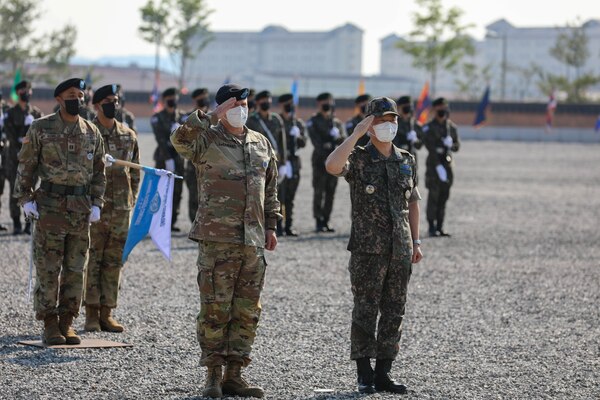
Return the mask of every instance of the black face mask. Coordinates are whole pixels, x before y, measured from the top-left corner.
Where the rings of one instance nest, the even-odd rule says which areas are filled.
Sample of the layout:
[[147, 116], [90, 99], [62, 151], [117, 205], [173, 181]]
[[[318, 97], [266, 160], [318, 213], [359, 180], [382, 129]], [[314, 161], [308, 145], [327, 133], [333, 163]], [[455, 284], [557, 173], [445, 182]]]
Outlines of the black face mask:
[[366, 114], [367, 105], [365, 104], [361, 106], [360, 107], [360, 113], [364, 115], [365, 114]]
[[262, 102], [264, 103], [260, 103], [260, 107], [262, 111], [268, 111], [270, 109], [271, 103], [267, 102]]
[[329, 112], [333, 108], [331, 104], [327, 103], [321, 106], [322, 111], [327, 112]]
[[175, 99], [168, 99], [166, 103], [169, 108], [175, 108], [177, 105], [177, 101], [176, 103]]
[[106, 118], [111, 119], [115, 118], [116, 106], [117, 105], [113, 102], [109, 102], [111, 103], [106, 103], [101, 105], [103, 113]]
[[412, 107], [409, 105], [405, 105], [402, 107], [402, 111], [404, 114], [408, 114], [412, 112]]
[[78, 99], [67, 99], [69, 100], [64, 100], [65, 105], [64, 108], [66, 112], [70, 115], [75, 116], [79, 114], [79, 111], [82, 105], [82, 102]]
[[208, 99], [204, 98], [199, 98], [201, 99], [198, 99], [196, 103], [197, 103], [198, 108], [203, 108], [208, 106], [209, 104]]
[[19, 97], [20, 97], [20, 100], [26, 103], [28, 103], [30, 99], [30, 97], [29, 93], [21, 93]]
[[292, 113], [294, 110], [295, 109], [293, 104], [285, 104], [284, 106], [284, 110], [288, 113]]
[[256, 106], [256, 102], [253, 100], [248, 100], [248, 109], [250, 110], [254, 110]]
[[447, 116], [448, 116], [449, 113], [448, 110], [442, 109], [438, 110], [437, 111], [437, 115], [439, 118], [443, 118]]

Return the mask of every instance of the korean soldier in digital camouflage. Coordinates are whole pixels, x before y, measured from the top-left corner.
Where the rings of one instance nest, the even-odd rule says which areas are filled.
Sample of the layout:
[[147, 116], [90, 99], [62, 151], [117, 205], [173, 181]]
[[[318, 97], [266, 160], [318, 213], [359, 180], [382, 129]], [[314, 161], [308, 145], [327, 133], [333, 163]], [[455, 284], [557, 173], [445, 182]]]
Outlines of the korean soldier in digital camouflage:
[[430, 122], [423, 126], [423, 142], [428, 151], [426, 163], [425, 183], [428, 190], [427, 208], [426, 212], [429, 228], [429, 236], [451, 236], [443, 228], [444, 224], [446, 203], [450, 195], [450, 189], [454, 181], [453, 164], [453, 153], [459, 150], [460, 144], [456, 126], [449, 118], [449, 104], [445, 98], [440, 97], [433, 101], [432, 105], [434, 117]]
[[422, 141], [423, 133], [421, 124], [415, 119], [412, 103], [410, 96], [401, 96], [397, 101], [397, 106], [399, 110], [398, 126], [398, 130], [393, 142], [394, 145], [411, 153], [415, 158], [415, 165], [418, 165], [417, 156], [417, 152], [423, 145]]
[[[356, 115], [351, 119], [346, 122], [346, 131], [348, 136], [350, 136], [357, 125], [365, 118], [366, 108], [367, 105], [371, 99], [371, 96], [368, 94], [363, 94], [356, 97], [355, 102], [355, 107], [358, 111]], [[369, 135], [363, 135], [356, 144], [358, 146], [365, 146], [369, 141]]]
[[275, 230], [280, 208], [277, 198], [277, 155], [265, 136], [244, 126], [248, 116], [247, 102], [248, 90], [234, 84], [221, 86], [216, 95], [217, 108], [208, 115], [199, 110], [189, 116], [188, 120], [172, 134], [171, 140], [176, 150], [185, 158], [193, 162], [198, 176], [199, 204], [196, 218], [189, 237], [199, 243], [198, 266], [198, 283], [200, 292], [201, 308], [197, 318], [197, 336], [202, 352], [200, 364], [207, 367], [206, 383], [203, 396], [216, 398], [226, 395], [263, 397], [263, 388], [250, 386], [241, 376], [241, 368], [248, 365], [261, 311], [260, 296], [263, 287], [266, 263], [263, 250], [274, 250], [277, 244]]
[[[36, 120], [30, 126], [20, 151], [15, 194], [27, 218], [37, 218], [33, 234], [33, 255], [37, 278], [34, 294], [34, 307], [37, 319], [44, 321], [44, 342], [49, 345], [70, 344], [80, 344], [80, 338], [72, 327], [73, 319], [78, 316], [81, 303], [84, 267], [87, 261], [89, 244], [89, 225], [100, 220], [100, 211], [103, 206], [106, 181], [103, 158], [104, 148], [102, 136], [95, 125], [79, 116], [79, 110], [84, 97], [85, 83], [82, 79], [75, 78], [59, 83], [53, 94], [60, 107], [58, 112]], [[39, 188], [35, 190], [35, 175], [41, 180]]]
[[[351, 136], [328, 157], [326, 166], [329, 173], [344, 177], [350, 184], [352, 211], [352, 226], [348, 249], [351, 253], [349, 268], [354, 303], [351, 331], [351, 359], [356, 360], [359, 392], [366, 393], [381, 391], [396, 393], [406, 393], [406, 386], [393, 381], [389, 375], [394, 360], [398, 354], [409, 281], [413, 263], [418, 263], [422, 258], [419, 236], [419, 192], [416, 185], [416, 166], [414, 157], [408, 152], [393, 145], [392, 141], [396, 134], [398, 113], [395, 102], [385, 96], [370, 100], [366, 112], [367, 117], [356, 126]], [[354, 145], [368, 130], [371, 142], [364, 147]], [[371, 365], [371, 359], [376, 359], [374, 371]]]
[[[86, 314], [85, 331], [96, 331], [123, 332], [123, 326], [116, 321], [111, 314], [117, 303], [121, 273], [123, 265], [122, 258], [129, 227], [130, 214], [136, 200], [140, 179], [140, 171], [126, 166], [112, 165], [107, 162], [105, 171], [106, 175], [106, 188], [104, 196], [105, 201], [100, 221], [90, 227], [90, 237], [91, 241], [89, 259], [86, 274], [86, 284], [84, 301]], [[115, 158], [139, 164], [139, 150], [136, 133], [114, 118], [119, 107], [118, 87], [115, 83], [101, 87], [94, 92], [92, 102], [94, 106], [96, 117], [93, 121], [102, 135], [106, 152]]]
[[18, 154], [21, 149], [22, 143], [30, 126], [35, 119], [42, 117], [43, 113], [36, 107], [30, 104], [32, 93], [31, 83], [25, 80], [18, 83], [15, 87], [16, 92], [18, 96], [18, 102], [6, 112], [4, 123], [4, 129], [7, 139], [7, 174], [9, 182], [11, 195], [9, 203], [11, 217], [13, 221], [13, 234], [30, 233], [30, 222], [26, 221], [24, 231], [22, 227], [21, 216], [22, 211], [17, 203], [17, 199], [14, 196], [14, 187], [17, 175], [18, 158]]

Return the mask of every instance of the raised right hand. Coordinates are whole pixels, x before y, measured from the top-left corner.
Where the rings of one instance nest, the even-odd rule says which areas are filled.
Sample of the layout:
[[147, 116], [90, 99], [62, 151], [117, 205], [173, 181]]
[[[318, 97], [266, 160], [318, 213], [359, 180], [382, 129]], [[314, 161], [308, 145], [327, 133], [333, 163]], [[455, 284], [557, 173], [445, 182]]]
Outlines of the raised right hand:
[[374, 115], [371, 115], [365, 118], [357, 124], [352, 134], [357, 136], [360, 137], [364, 136], [368, 130], [371, 126], [374, 119]]
[[222, 119], [225, 115], [227, 111], [233, 108], [236, 102], [237, 101], [235, 97], [232, 97], [227, 100], [216, 107], [212, 114], [216, 115], [218, 119]]

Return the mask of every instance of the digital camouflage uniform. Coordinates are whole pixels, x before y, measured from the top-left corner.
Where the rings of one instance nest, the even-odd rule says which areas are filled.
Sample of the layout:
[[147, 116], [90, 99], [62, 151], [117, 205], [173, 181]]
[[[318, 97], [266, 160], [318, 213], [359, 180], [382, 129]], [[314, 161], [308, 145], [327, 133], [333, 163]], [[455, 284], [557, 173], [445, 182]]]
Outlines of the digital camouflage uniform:
[[[140, 170], [114, 164], [105, 170], [106, 178], [105, 204], [102, 212], [100, 221], [91, 225], [90, 232], [91, 243], [89, 261], [87, 269], [86, 281], [85, 304], [89, 306], [105, 306], [114, 309], [117, 305], [120, 276], [123, 264], [122, 259], [123, 251], [129, 229], [130, 213], [135, 203], [140, 181]], [[117, 122], [114, 127], [110, 130], [101, 125], [99, 121], [95, 119], [94, 123], [102, 135], [106, 152], [115, 158], [139, 164], [139, 151], [137, 137], [134, 131]]]
[[137, 132], [135, 125], [135, 118], [134, 114], [130, 112], [130, 111], [123, 107], [121, 107], [116, 109], [115, 115], [115, 119], [119, 122], [121, 122], [125, 128], [129, 128], [135, 132]]
[[[393, 140], [393, 144], [398, 147], [411, 153], [415, 158], [415, 166], [418, 166], [417, 150], [421, 148], [423, 144], [422, 140], [423, 136], [422, 125], [412, 117], [407, 120], [401, 117], [398, 117], [398, 129], [396, 135]], [[415, 131], [417, 138], [414, 142], [409, 141], [407, 137], [411, 131]], [[418, 170], [417, 172], [417, 183], [418, 181]]]
[[268, 140], [260, 133], [244, 128], [246, 136], [240, 139], [227, 132], [221, 123], [211, 127], [209, 118], [201, 111], [196, 111], [170, 137], [176, 150], [185, 158], [192, 161], [196, 167], [199, 195], [199, 207], [189, 238], [199, 242], [198, 269], [198, 282], [201, 300], [201, 309], [197, 319], [197, 335], [202, 351], [201, 364], [210, 367], [238, 361], [246, 365], [250, 362], [250, 353], [261, 311], [260, 294], [263, 286], [266, 263], [264, 257], [265, 229], [275, 229], [280, 207], [277, 197], [277, 172], [276, 155]]
[[[351, 332], [351, 359], [365, 358], [394, 359], [399, 351], [399, 344], [407, 294], [407, 288], [411, 274], [412, 238], [408, 217], [408, 204], [421, 199], [416, 184], [416, 173], [414, 156], [394, 146], [392, 155], [388, 158], [383, 157], [371, 143], [365, 147], [358, 147], [353, 150], [341, 175], [349, 182], [352, 207], [352, 226], [348, 249], [351, 253], [349, 269], [354, 302]], [[381, 317], [377, 323], [378, 311]]]
[[[438, 231], [442, 227], [445, 216], [445, 207], [450, 195], [450, 188], [453, 183], [453, 160], [452, 153], [459, 150], [460, 144], [456, 126], [452, 121], [447, 120], [443, 123], [438, 122], [435, 118], [423, 127], [423, 142], [428, 151], [426, 166], [425, 183], [428, 190], [427, 210], [426, 211], [428, 221], [437, 221]], [[440, 164], [443, 166], [447, 173], [447, 182], [442, 182], [439, 177], [436, 171], [436, 166]], [[444, 145], [443, 140], [448, 134], [452, 137], [453, 143], [452, 147], [449, 149]]]
[[[102, 208], [106, 181], [103, 158], [104, 148], [101, 134], [91, 122], [80, 118], [74, 123], [65, 123], [58, 112], [34, 121], [27, 133], [18, 156], [19, 162], [15, 192], [20, 205], [33, 200], [37, 202], [39, 217], [34, 230], [34, 259], [37, 277], [34, 295], [34, 307], [37, 318], [41, 320], [53, 314], [69, 314], [78, 316], [82, 296], [84, 267], [87, 261], [89, 244], [89, 220], [92, 204]], [[34, 191], [34, 176], [41, 178], [41, 187]]]
[[[307, 139], [305, 123], [301, 119], [294, 117], [285, 118], [283, 115], [281, 115], [284, 125], [287, 141], [287, 158], [292, 168], [292, 177], [284, 180], [282, 189], [285, 194], [283, 202], [283, 209], [285, 225], [286, 230], [290, 230], [293, 224], [293, 214], [294, 202], [300, 179], [301, 160], [298, 154], [298, 150], [306, 146]], [[292, 126], [296, 126], [301, 133], [295, 137], [289, 134]]]

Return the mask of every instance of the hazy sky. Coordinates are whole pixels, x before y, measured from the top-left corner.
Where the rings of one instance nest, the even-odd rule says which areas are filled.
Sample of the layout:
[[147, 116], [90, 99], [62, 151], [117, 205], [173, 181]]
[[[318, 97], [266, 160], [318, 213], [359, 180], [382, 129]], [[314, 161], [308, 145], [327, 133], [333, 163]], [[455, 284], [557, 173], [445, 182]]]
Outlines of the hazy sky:
[[[282, 25], [291, 30], [329, 30], [350, 21], [364, 30], [363, 43], [363, 72], [367, 74], [377, 73], [379, 69], [379, 40], [391, 33], [406, 34], [412, 29], [411, 16], [417, 7], [414, 1], [384, 0], [300, 0], [296, 1], [282, 0], [208, 0], [208, 4], [214, 11], [210, 19], [211, 29], [216, 31], [259, 30], [270, 24]], [[143, 41], [136, 30], [140, 22], [139, 9], [147, 0], [47, 0], [42, 2], [44, 16], [35, 26], [39, 34], [55, 29], [70, 21], [78, 27], [77, 56], [91, 58], [112, 55], [131, 55], [154, 54], [153, 46]], [[495, 1], [473, 0], [443, 0], [444, 7], [456, 6], [466, 11], [462, 21], [475, 24], [470, 33], [479, 39], [485, 34], [484, 26], [500, 18], [505, 18], [517, 26], [553, 26], [562, 25], [579, 17], [584, 21], [593, 18], [600, 18], [600, 3], [592, 0], [573, 0], [554, 2], [543, 0], [507, 0]]]

